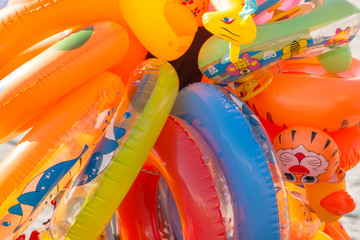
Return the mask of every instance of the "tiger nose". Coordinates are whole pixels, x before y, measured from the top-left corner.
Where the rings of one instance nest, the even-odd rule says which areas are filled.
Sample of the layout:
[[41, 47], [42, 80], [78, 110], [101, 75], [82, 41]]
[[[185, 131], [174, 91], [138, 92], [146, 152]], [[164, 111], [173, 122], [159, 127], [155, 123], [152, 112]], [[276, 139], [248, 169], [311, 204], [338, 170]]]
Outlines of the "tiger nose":
[[305, 156], [303, 153], [296, 153], [295, 155], [299, 162], [301, 162], [302, 159], [306, 157]]
[[305, 175], [309, 174], [310, 172], [306, 167], [299, 165], [295, 165], [291, 167], [290, 166], [289, 170], [291, 173]]

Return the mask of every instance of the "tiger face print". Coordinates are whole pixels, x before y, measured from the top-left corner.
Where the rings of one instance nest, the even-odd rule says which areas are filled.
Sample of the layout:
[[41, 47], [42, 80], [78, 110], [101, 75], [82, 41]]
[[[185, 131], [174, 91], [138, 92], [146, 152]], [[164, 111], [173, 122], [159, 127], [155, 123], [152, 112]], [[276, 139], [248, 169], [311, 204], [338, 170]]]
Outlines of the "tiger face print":
[[322, 131], [311, 127], [295, 127], [293, 128], [289, 128], [280, 133], [274, 140], [273, 144], [278, 158], [279, 166], [285, 180], [291, 182], [298, 184], [313, 184], [319, 182], [339, 182], [344, 176], [344, 172], [339, 167], [339, 153], [335, 142], [329, 135]]

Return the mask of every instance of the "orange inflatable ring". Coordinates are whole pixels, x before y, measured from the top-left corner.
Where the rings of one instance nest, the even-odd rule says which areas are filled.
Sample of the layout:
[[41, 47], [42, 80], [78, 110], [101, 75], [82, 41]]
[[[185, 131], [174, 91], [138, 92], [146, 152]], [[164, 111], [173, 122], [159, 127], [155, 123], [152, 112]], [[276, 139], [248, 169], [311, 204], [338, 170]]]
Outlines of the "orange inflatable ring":
[[79, 86], [110, 67], [118, 64], [126, 54], [128, 48], [129, 42], [128, 36], [125, 29], [112, 22], [99, 22], [84, 28], [64, 39], [34, 58], [0, 81], [0, 116], [7, 116], [0, 119], [0, 144], [14, 137], [13, 133], [49, 105], [57, 100], [73, 89]]
[[[224, 182], [214, 180], [214, 171], [217, 175], [216, 178], [222, 179], [220, 169], [214, 161], [215, 156], [210, 148], [199, 134], [190, 126], [184, 121], [170, 115], [154, 147], [153, 152], [148, 159], [144, 167], [144, 171], [140, 174], [131, 189], [118, 209], [120, 216], [120, 224], [122, 227], [121, 238], [128, 239], [162, 239], [166, 233], [167, 226], [160, 226], [168, 221], [161, 218], [158, 219], [162, 222], [157, 228], [156, 212], [157, 192], [160, 174], [167, 183], [174, 198], [179, 212], [184, 239], [227, 239], [226, 221], [231, 219], [226, 218], [224, 202], [219, 196], [225, 197], [217, 192], [222, 188], [226, 189]], [[170, 238], [175, 236], [167, 236]]]
[[0, 35], [1, 43], [0, 50], [2, 57], [0, 60], [0, 67], [4, 66], [8, 61], [23, 51], [51, 36], [60, 32], [79, 26], [86, 26], [97, 21], [110, 21], [118, 23], [125, 27], [124, 21], [120, 12], [119, 1], [109, 1], [105, 4], [95, 0], [80, 1], [64, 0], [32, 0], [13, 4], [8, 6], [1, 10], [0, 18], [1, 22], [0, 27]]
[[2, 79], [10, 73], [15, 70], [22, 65], [48, 48], [52, 45], [64, 38], [73, 32], [74, 31], [70, 29], [65, 31], [64, 31], [48, 38], [38, 43], [26, 50], [21, 53], [6, 63], [6, 65], [1, 68], [0, 69], [0, 79]]
[[326, 73], [316, 58], [300, 59], [280, 62], [279, 64], [268, 69], [263, 72], [270, 72], [273, 76], [272, 83], [261, 93], [248, 101], [250, 107], [263, 118], [279, 126], [287, 127], [298, 126], [310, 126], [327, 131], [331, 132], [355, 126], [360, 122], [360, 103], [358, 95], [358, 90], [360, 87], [360, 60], [353, 58], [351, 66], [346, 72], [339, 74], [332, 74]]
[[16, 147], [0, 163], [0, 202], [1, 206], [0, 213], [0, 239], [8, 239], [26, 229], [57, 193], [79, 170], [84, 163], [81, 158], [87, 159], [95, 146], [102, 136], [112, 114], [119, 104], [125, 87], [118, 76], [108, 72], [105, 72], [67, 95], [63, 98], [48, 111], [38, 118], [32, 129]]

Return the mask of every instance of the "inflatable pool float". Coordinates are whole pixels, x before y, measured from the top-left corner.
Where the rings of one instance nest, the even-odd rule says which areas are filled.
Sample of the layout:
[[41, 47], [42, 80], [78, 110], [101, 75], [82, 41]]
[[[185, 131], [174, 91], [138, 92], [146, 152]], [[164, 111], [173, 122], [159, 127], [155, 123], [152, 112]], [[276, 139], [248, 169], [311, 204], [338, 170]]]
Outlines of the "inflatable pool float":
[[178, 91], [178, 81], [176, 73], [170, 64], [163, 60], [155, 59], [148, 59], [138, 66], [127, 85], [126, 93], [108, 130], [100, 141], [82, 170], [65, 193], [59, 204], [50, 224], [49, 239], [96, 239], [101, 233], [123, 199], [137, 176], [156, 140], [163, 126], [170, 111]]
[[24, 138], [0, 163], [1, 168], [0, 185], [1, 189], [0, 198], [0, 239], [8, 239], [14, 237], [26, 229], [43, 209], [50, 203], [55, 196], [81, 168], [85, 163], [80, 159], [88, 157], [91, 151], [100, 139], [108, 123], [108, 118], [111, 118], [112, 110], [118, 106], [124, 87], [119, 77], [113, 74], [106, 72], [91, 80], [85, 85], [75, 90], [52, 106], [50, 110], [38, 117], [33, 127]]
[[271, 84], [261, 93], [248, 101], [250, 107], [261, 117], [274, 124], [281, 127], [304, 126], [311, 126], [326, 131], [331, 132], [354, 127], [360, 122], [360, 101], [358, 101], [358, 91], [360, 84], [360, 60], [353, 58], [352, 63], [347, 71], [337, 74], [329, 74], [322, 68], [319, 62], [316, 58], [309, 58], [284, 61], [275, 66], [268, 68], [265, 72], [272, 75], [273, 79]]
[[[319, 1], [315, 0], [309, 2], [313, 7], [310, 11], [294, 17], [278, 21], [257, 26], [257, 35], [255, 40], [251, 44], [242, 45], [242, 49], [239, 55], [239, 60], [235, 63], [229, 62], [229, 49], [228, 42], [215, 36], [210, 38], [203, 46], [199, 54], [199, 59], [198, 64], [201, 71], [204, 75], [214, 82], [221, 85], [228, 85], [231, 89], [235, 90], [239, 88], [248, 81], [256, 80], [253, 75], [256, 71], [293, 57], [301, 57], [318, 56], [322, 65], [328, 72], [337, 73], [345, 71], [351, 65], [351, 53], [348, 44], [354, 37], [357, 33], [360, 25], [360, 12], [358, 8], [347, 0], [335, 0]], [[255, 95], [261, 92], [254, 88]], [[337, 10], [342, 8], [342, 12]]]
[[[185, 121], [170, 115], [154, 147], [143, 168], [131, 189], [119, 207], [120, 223], [122, 227], [121, 238], [130, 239], [161, 239], [165, 238], [204, 239], [226, 239], [234, 234], [233, 218], [232, 211], [234, 207], [224, 175], [213, 152], [201, 135]], [[167, 219], [158, 212], [161, 205], [159, 194], [165, 197], [164, 204], [170, 200], [170, 195], [174, 196], [175, 202], [181, 219], [179, 224], [171, 225], [171, 218]], [[162, 186], [159, 176], [162, 176], [168, 187]], [[171, 210], [161, 209], [166, 212]], [[170, 190], [168, 194], [166, 187]]]
[[[171, 113], [189, 122], [206, 140], [219, 160], [219, 164], [228, 182], [232, 197], [236, 208], [234, 212], [234, 239], [279, 239], [288, 235], [288, 221], [286, 205], [277, 202], [283, 203], [286, 198], [285, 188], [277, 170], [277, 165], [272, 147], [256, 117], [246, 105], [232, 93], [209, 84], [198, 83], [189, 86], [181, 90]], [[276, 191], [281, 191], [282, 199], [277, 199]]]

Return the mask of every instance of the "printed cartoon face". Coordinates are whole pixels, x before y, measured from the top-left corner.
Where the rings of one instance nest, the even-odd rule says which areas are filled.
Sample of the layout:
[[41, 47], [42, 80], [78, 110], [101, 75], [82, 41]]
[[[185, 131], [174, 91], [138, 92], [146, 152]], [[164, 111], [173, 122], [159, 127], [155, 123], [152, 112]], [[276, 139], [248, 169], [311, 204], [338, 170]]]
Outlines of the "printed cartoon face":
[[283, 174], [285, 179], [290, 182], [296, 182], [304, 184], [310, 184], [318, 182], [318, 177], [326, 172], [329, 164], [325, 157], [320, 154], [306, 150], [303, 145], [299, 145], [299, 146], [293, 149], [279, 149], [277, 152], [279, 163], [279, 167]]
[[288, 128], [278, 135], [273, 141], [279, 164], [280, 169], [283, 174], [285, 180], [291, 182], [299, 184], [313, 184], [319, 182], [338, 182], [343, 176], [339, 168], [339, 156], [338, 149], [333, 139], [324, 132], [315, 128], [307, 127], [295, 127], [293, 128]]
[[212, 33], [217, 36], [223, 39], [236, 45], [239, 45], [251, 43], [256, 37], [256, 25], [251, 17], [247, 17], [241, 18], [239, 14], [242, 8], [240, 8], [232, 11], [208, 12], [203, 15], [203, 23], [205, 28]]

